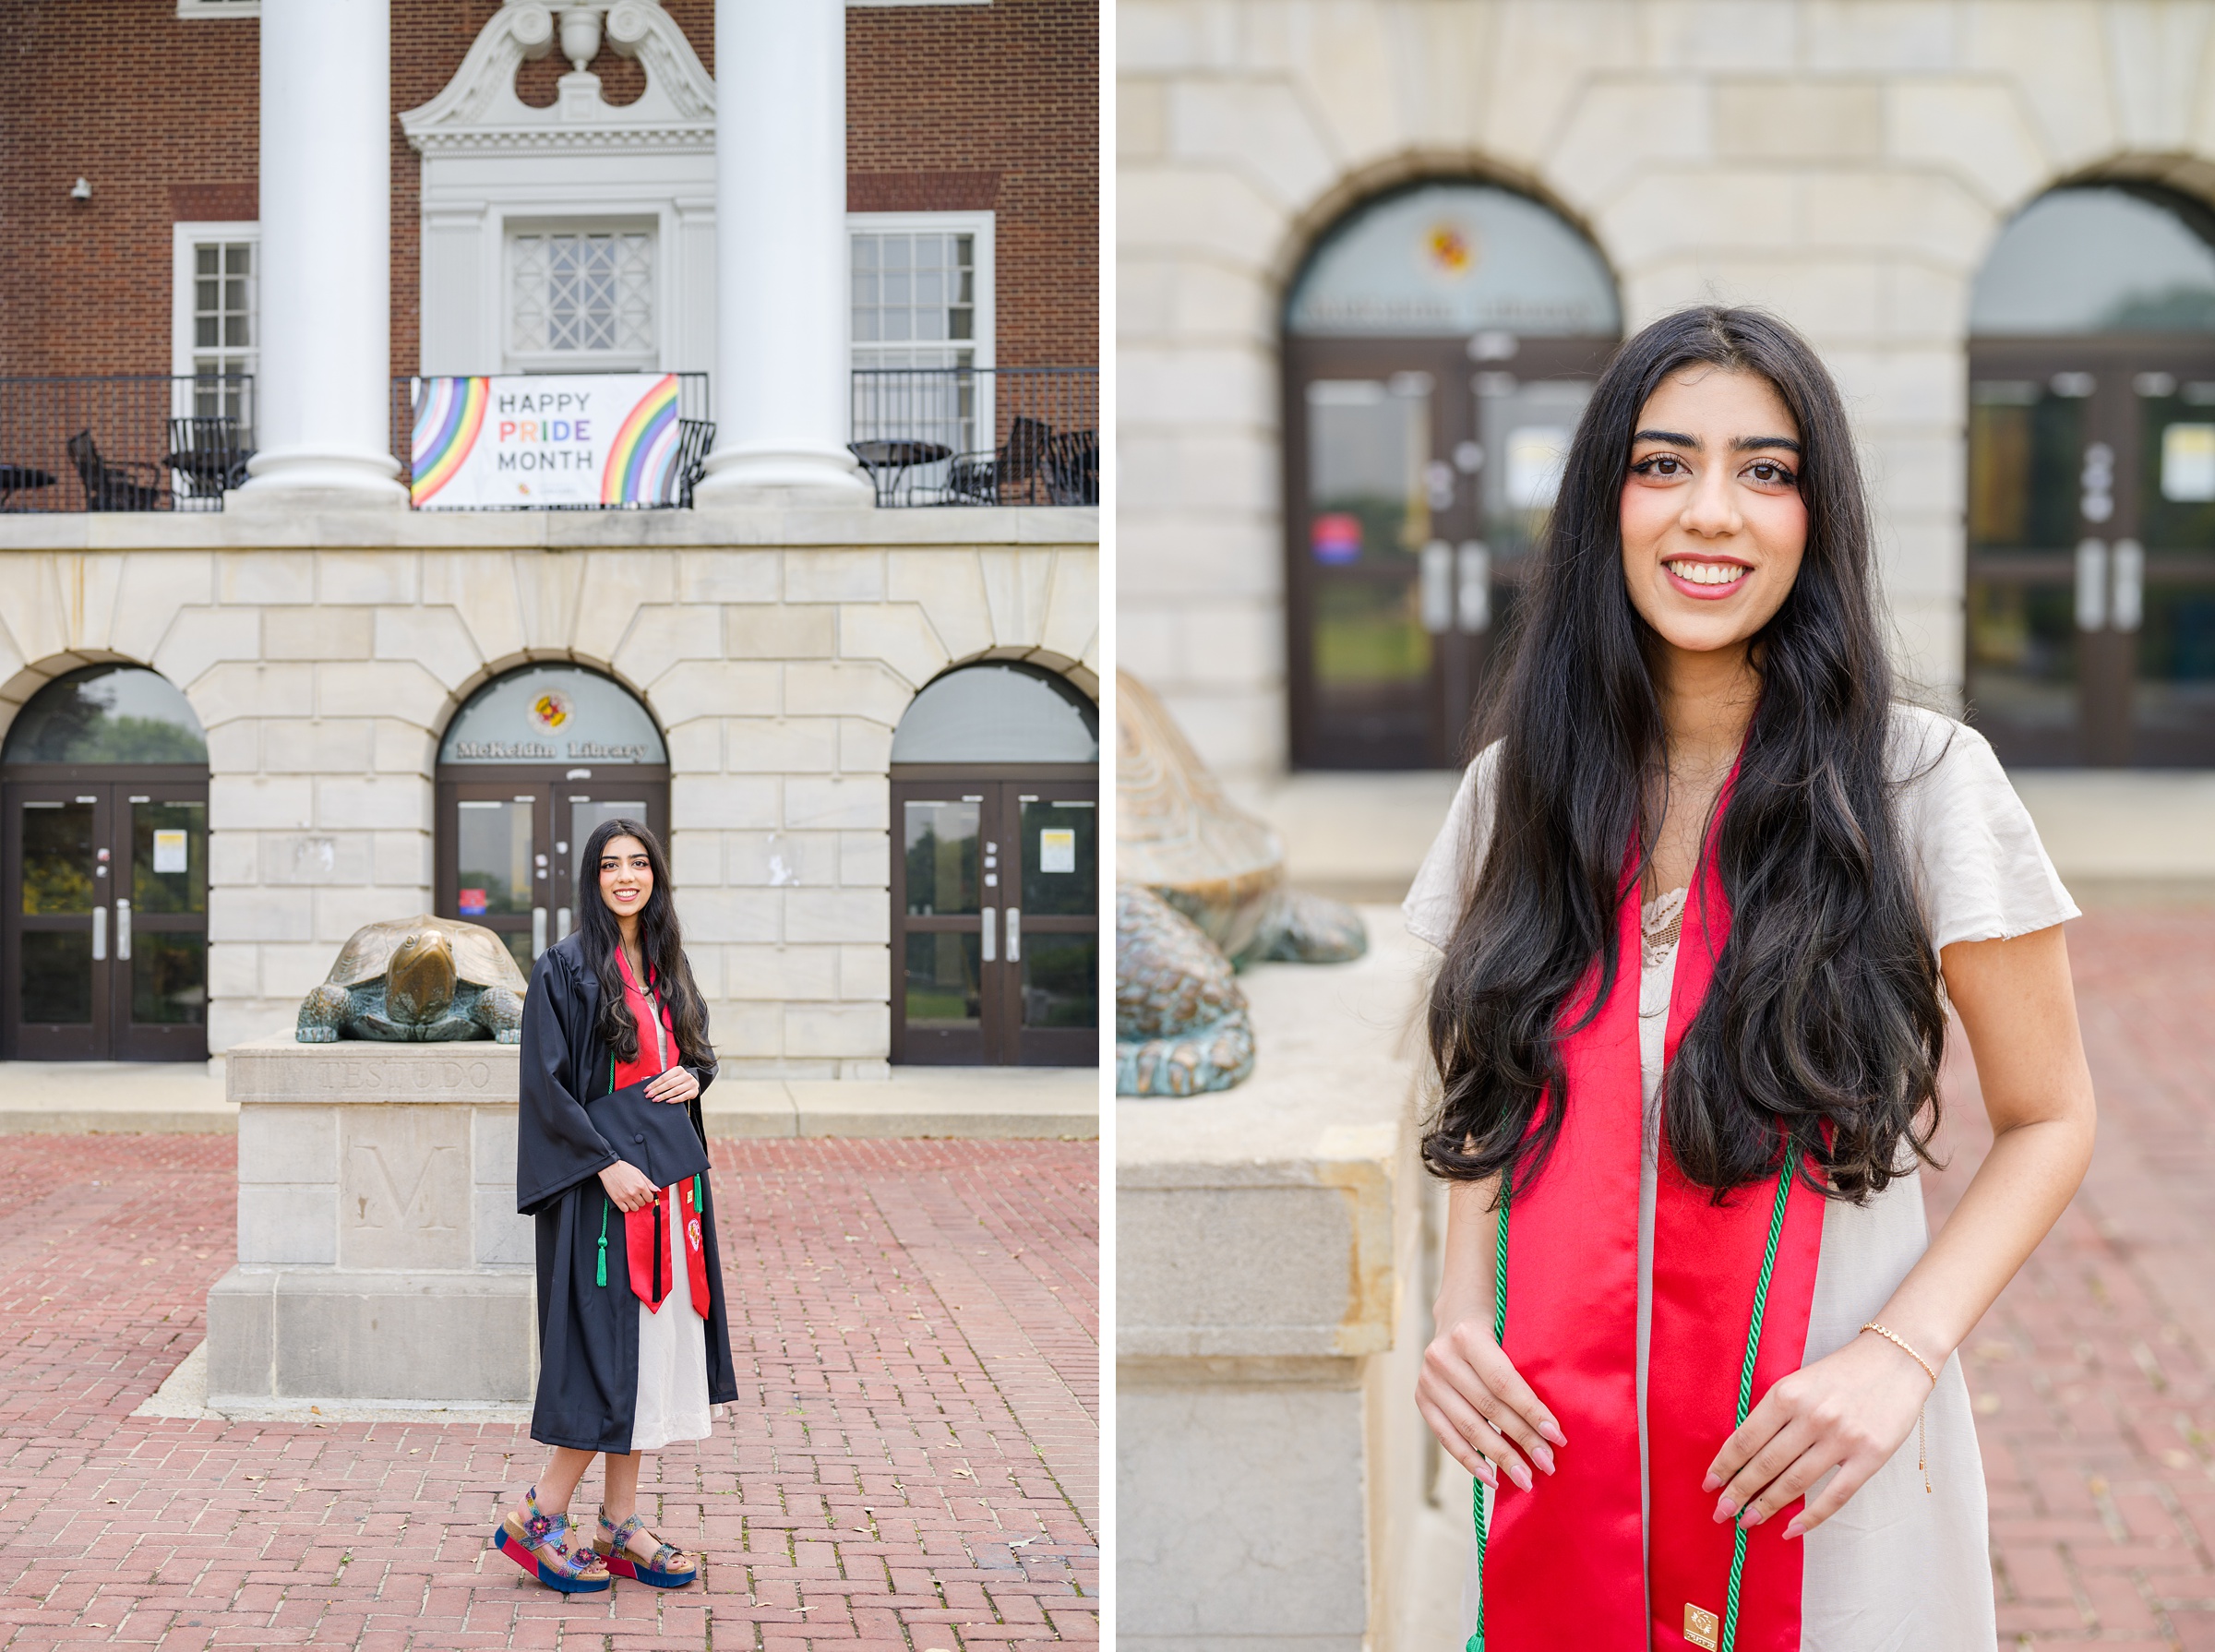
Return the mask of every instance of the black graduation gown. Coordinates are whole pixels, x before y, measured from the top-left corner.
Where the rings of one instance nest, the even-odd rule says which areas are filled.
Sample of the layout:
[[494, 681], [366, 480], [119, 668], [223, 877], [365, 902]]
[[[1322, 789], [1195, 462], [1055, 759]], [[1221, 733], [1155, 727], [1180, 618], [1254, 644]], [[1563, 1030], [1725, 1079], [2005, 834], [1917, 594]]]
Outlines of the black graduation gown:
[[[516, 1188], [519, 1213], [535, 1217], [540, 1371], [531, 1436], [542, 1443], [596, 1452], [629, 1453], [637, 1394], [639, 1299], [629, 1286], [622, 1213], [607, 1200], [597, 1173], [618, 1157], [593, 1124], [590, 1099], [606, 1093], [610, 1054], [596, 1034], [600, 983], [581, 954], [581, 934], [574, 934], [541, 953], [532, 972], [522, 1019]], [[718, 1245], [712, 1176], [703, 1179], [704, 1250], [712, 1308], [704, 1326], [710, 1401], [724, 1404], [737, 1398]], [[605, 1211], [609, 1241], [607, 1285], [597, 1285], [598, 1239]], [[688, 1105], [691, 1122], [706, 1142], [699, 1101]], [[693, 1069], [704, 1092], [714, 1069]]]

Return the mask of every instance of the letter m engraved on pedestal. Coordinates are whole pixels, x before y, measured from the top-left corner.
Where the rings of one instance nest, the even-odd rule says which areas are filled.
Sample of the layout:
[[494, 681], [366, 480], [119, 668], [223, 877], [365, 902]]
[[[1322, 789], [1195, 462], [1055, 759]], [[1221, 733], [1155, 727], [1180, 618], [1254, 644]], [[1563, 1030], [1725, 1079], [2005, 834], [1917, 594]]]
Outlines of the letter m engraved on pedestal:
[[[416, 1207], [429, 1180], [438, 1155], [461, 1151], [450, 1145], [432, 1146], [409, 1171], [396, 1175], [383, 1144], [357, 1142], [353, 1151], [367, 1156], [390, 1204], [394, 1225], [423, 1232], [452, 1232], [456, 1226], [449, 1213], [439, 1210], [434, 1201], [429, 1208], [419, 1212]], [[381, 1215], [372, 1215], [376, 1201], [370, 1194], [356, 1194], [358, 1227], [385, 1227], [388, 1224]]]

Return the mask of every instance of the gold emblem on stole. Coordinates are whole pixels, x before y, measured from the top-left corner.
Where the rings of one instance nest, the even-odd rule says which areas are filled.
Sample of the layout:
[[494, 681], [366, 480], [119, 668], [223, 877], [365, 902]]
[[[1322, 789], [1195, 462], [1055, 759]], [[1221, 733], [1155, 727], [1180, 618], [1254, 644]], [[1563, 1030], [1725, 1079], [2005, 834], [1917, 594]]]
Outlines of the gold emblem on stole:
[[1718, 1645], [1720, 1623], [1717, 1614], [1687, 1602], [1684, 1609], [1684, 1637], [1688, 1644], [1707, 1652], [1715, 1652]]

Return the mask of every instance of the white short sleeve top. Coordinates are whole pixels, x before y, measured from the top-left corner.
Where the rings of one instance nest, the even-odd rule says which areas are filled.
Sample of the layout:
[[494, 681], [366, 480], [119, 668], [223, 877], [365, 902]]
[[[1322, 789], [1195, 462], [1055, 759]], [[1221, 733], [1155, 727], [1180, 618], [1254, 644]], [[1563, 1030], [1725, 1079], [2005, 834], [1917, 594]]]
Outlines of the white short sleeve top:
[[[1983, 736], [1960, 723], [1919, 707], [1900, 705], [1893, 709], [1889, 764], [1898, 792], [1901, 837], [1915, 863], [1918, 894], [1934, 952], [1957, 941], [2016, 937], [2080, 916], [2040, 841], [2033, 822]], [[1459, 920], [1466, 892], [1465, 870], [1480, 863], [1491, 824], [1490, 785], [1499, 753], [1497, 745], [1488, 748], [1467, 767], [1452, 807], [1402, 905], [1409, 932], [1443, 949]]]

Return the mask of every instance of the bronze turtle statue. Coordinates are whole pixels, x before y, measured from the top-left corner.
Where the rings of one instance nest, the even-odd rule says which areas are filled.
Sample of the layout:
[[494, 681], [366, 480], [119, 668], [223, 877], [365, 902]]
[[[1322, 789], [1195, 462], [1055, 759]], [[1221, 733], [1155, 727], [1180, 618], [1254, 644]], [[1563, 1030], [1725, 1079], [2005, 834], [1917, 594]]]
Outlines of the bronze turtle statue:
[[1235, 806], [1155, 696], [1127, 673], [1118, 673], [1118, 1094], [1179, 1096], [1229, 1087], [1249, 1074], [1252, 1062], [1252, 1035], [1233, 971], [1258, 961], [1331, 963], [1360, 957], [1366, 950], [1366, 932], [1352, 907], [1289, 886], [1282, 841], [1271, 826]]
[[521, 1008], [528, 985], [502, 937], [481, 926], [427, 915], [366, 925], [353, 932], [324, 981], [305, 996], [299, 1013], [295, 1038], [302, 1042], [334, 1042], [342, 1038], [400, 1042], [467, 1040], [489, 1035], [500, 1043], [520, 1043]]

